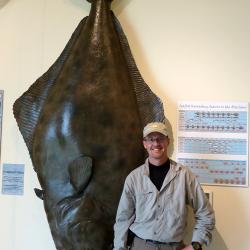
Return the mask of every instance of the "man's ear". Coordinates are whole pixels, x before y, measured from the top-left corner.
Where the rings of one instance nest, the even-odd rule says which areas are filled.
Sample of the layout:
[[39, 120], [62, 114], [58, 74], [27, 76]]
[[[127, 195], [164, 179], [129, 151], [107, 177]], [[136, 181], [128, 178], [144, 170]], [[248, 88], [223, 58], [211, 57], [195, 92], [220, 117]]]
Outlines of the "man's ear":
[[167, 145], [171, 144], [170, 143], [170, 139], [167, 135]]
[[146, 145], [146, 143], [144, 139], [143, 141], [143, 145], [145, 149], [147, 148]]

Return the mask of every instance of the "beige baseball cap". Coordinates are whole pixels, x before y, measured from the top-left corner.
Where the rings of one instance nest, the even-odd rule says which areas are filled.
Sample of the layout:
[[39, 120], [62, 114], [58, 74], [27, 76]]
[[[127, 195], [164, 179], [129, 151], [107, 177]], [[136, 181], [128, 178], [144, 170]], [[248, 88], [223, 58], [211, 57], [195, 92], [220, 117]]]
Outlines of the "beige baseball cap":
[[143, 132], [143, 137], [145, 137], [151, 133], [154, 132], [158, 132], [166, 136], [168, 136], [168, 134], [167, 129], [165, 124], [161, 122], [151, 122], [153, 123], [149, 123], [144, 127]]

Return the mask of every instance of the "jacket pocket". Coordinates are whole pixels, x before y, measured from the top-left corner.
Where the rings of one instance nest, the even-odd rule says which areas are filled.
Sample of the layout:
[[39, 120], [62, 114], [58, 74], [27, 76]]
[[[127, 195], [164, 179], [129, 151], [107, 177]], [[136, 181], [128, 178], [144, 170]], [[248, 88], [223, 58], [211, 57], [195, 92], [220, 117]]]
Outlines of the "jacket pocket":
[[136, 194], [136, 215], [135, 222], [143, 222], [147, 220], [151, 216], [150, 211], [150, 209], [153, 197], [153, 192], [147, 191], [149, 192], [141, 192]]
[[169, 230], [176, 233], [178, 235], [182, 235], [186, 226], [187, 209], [185, 205], [179, 203], [179, 202], [173, 200], [168, 204], [169, 205], [165, 207], [164, 216], [166, 223], [166, 228], [168, 232]]

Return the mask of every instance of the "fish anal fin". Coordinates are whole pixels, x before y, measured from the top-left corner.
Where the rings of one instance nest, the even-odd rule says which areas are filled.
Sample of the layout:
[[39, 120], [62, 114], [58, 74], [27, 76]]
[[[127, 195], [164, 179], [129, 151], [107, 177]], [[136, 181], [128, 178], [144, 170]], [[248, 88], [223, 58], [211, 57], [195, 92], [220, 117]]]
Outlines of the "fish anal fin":
[[79, 36], [80, 33], [86, 22], [87, 18], [85, 17], [80, 23], [72, 35], [69, 41], [61, 54], [50, 68], [30, 86], [28, 90], [21, 95], [15, 102], [13, 106], [13, 110], [14, 116], [16, 120], [20, 131], [28, 148], [31, 157], [32, 159], [32, 150], [35, 130], [41, 113], [48, 95], [51, 88], [55, 83], [57, 78], [61, 71]]

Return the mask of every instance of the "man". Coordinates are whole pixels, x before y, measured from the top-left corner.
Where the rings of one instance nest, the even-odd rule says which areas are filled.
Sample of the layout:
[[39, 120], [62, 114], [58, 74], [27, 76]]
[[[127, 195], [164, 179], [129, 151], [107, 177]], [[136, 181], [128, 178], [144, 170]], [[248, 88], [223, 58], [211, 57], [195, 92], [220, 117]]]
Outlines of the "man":
[[[116, 221], [114, 228], [115, 233], [114, 244], [114, 250], [123, 250], [127, 249], [136, 250], [142, 250], [146, 249], [151, 250], [201, 250], [203, 244], [209, 244], [212, 238], [211, 231], [213, 230], [215, 222], [214, 213], [200, 185], [195, 177], [186, 167], [179, 164], [168, 158], [167, 149], [169, 145], [169, 140], [166, 125], [158, 122], [148, 123], [143, 130], [143, 144], [148, 153], [148, 157], [143, 165], [131, 172], [126, 179], [117, 212]], [[187, 205], [190, 205], [193, 209], [196, 222], [193, 231], [192, 242], [186, 246], [183, 243], [187, 219]], [[128, 232], [132, 232], [135, 237], [129, 249], [128, 245]]]

